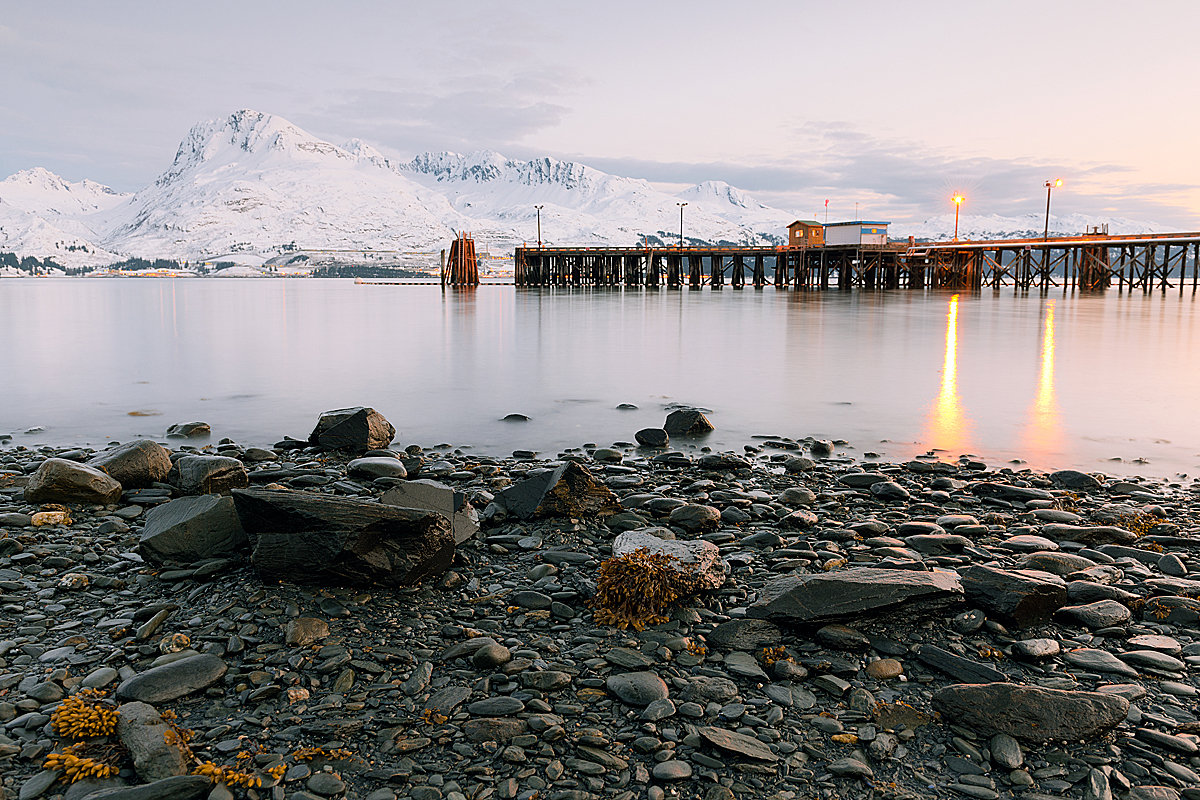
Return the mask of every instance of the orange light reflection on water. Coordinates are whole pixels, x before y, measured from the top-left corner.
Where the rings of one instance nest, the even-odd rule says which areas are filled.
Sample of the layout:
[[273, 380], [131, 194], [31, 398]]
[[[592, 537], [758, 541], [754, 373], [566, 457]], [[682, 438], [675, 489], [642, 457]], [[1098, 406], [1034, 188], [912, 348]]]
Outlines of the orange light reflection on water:
[[1033, 461], [1043, 463], [1052, 463], [1063, 450], [1062, 433], [1059, 410], [1055, 390], [1055, 363], [1056, 347], [1055, 324], [1055, 301], [1051, 299], [1047, 303], [1043, 324], [1039, 374], [1036, 394], [1029, 413], [1025, 437], [1024, 449]]
[[958, 342], [957, 331], [959, 295], [950, 297], [946, 320], [946, 335], [945, 352], [940, 391], [929, 416], [927, 440], [932, 448], [961, 452], [965, 451], [968, 424], [964, 414], [957, 384], [957, 350]]

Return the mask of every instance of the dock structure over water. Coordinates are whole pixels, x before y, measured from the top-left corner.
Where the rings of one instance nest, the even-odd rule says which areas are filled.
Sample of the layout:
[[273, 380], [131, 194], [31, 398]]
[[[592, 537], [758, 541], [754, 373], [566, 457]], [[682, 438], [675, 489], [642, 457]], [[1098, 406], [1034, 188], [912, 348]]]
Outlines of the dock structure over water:
[[1058, 286], [1089, 291], [1102, 290], [1113, 287], [1145, 290], [1191, 287], [1197, 289], [1200, 258], [1200, 232], [1127, 235], [1092, 234], [1072, 237], [945, 242], [914, 244], [905, 251], [904, 260], [911, 265], [924, 261], [927, 268], [942, 284], [952, 288], [973, 289], [985, 286], [1012, 286], [1023, 289]]
[[960, 290], [1007, 286], [1022, 289], [1058, 287], [1092, 291], [1113, 287], [1137, 289], [1197, 288], [1200, 257], [1200, 232], [1117, 236], [1103, 234], [1018, 240], [835, 244], [819, 246], [635, 247], [518, 247], [514, 254], [514, 281], [517, 287], [582, 286], [639, 288], [762, 287], [770, 285], [780, 289], [919, 289], [940, 288]]

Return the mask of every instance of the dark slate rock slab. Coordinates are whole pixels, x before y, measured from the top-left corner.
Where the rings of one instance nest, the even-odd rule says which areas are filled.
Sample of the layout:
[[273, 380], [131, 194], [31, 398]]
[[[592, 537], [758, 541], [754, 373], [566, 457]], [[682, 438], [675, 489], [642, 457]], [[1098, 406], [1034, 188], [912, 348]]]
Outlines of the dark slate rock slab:
[[88, 794], [86, 800], [196, 800], [207, 797], [212, 787], [212, 782], [208, 777], [197, 775], [181, 775], [167, 778], [151, 783], [133, 787], [118, 787]]
[[770, 619], [798, 624], [824, 623], [887, 613], [908, 612], [937, 613], [962, 602], [963, 590], [957, 574], [945, 571], [920, 571], [865, 568], [853, 568], [828, 573], [780, 576], [768, 583], [760, 592], [760, 599], [748, 608], [746, 616], [759, 619]]
[[455, 544], [461, 544], [476, 535], [480, 528], [478, 515], [475, 509], [467, 499], [465, 493], [453, 489], [445, 484], [429, 479], [420, 479], [399, 483], [382, 495], [380, 501], [386, 505], [435, 511], [451, 520]]
[[1003, 733], [1028, 742], [1091, 739], [1104, 735], [1123, 721], [1129, 709], [1129, 702], [1123, 698], [1111, 695], [1079, 691], [1068, 691], [1004, 683], [954, 685], [941, 689], [932, 698], [933, 707], [951, 722], [968, 726], [988, 735]]
[[380, 584], [390, 586], [410, 585], [444, 573], [453, 559], [455, 545], [450, 520], [436, 512], [409, 509], [314, 493], [253, 489], [235, 491], [233, 497], [238, 514], [253, 547], [251, 562], [266, 579], [351, 585]]
[[953, 678], [961, 683], [978, 684], [1008, 681], [1007, 675], [991, 666], [960, 656], [935, 646], [926, 644], [920, 646], [916, 654], [919, 661], [928, 666]]
[[779, 758], [767, 745], [755, 738], [721, 728], [708, 726], [697, 729], [697, 733], [710, 744], [722, 750], [756, 760], [772, 762]]

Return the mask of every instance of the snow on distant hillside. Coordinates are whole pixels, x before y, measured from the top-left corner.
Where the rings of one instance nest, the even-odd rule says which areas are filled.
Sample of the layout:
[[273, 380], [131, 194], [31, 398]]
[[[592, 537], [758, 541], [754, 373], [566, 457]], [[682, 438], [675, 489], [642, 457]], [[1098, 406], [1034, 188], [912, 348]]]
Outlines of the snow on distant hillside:
[[10, 252], [22, 257], [31, 256], [40, 259], [49, 259], [65, 267], [90, 267], [106, 265], [120, 260], [121, 256], [97, 245], [92, 241], [65, 230], [35, 214], [17, 208], [0, 199], [0, 252]]
[[[456, 232], [472, 231], [481, 246], [495, 253], [537, 238], [536, 204], [541, 206], [542, 239], [548, 243], [633, 245], [643, 240], [674, 243], [679, 235], [679, 203], [684, 203], [684, 234], [689, 243], [772, 244], [783, 242], [794, 213], [769, 207], [722, 181], [705, 181], [673, 195], [643, 180], [609, 174], [580, 163], [547, 158], [515, 160], [493, 151], [424, 153], [406, 162], [395, 162], [357, 138], [341, 146], [319, 139], [280, 117], [243, 109], [227, 117], [194, 125], [181, 142], [172, 163], [148, 186], [130, 196], [88, 180], [72, 183], [41, 168], [24, 170], [0, 182], [0, 250], [52, 259], [66, 266], [104, 265], [131, 256], [208, 262], [229, 261], [253, 267], [301, 250], [312, 258], [338, 259], [337, 251], [376, 251], [376, 256], [401, 261], [441, 250]], [[1031, 215], [1019, 218], [967, 216], [960, 219], [960, 236], [973, 238], [1041, 235], [1041, 218]], [[1074, 216], [1054, 219], [1053, 231], [1074, 234], [1107, 222], [1114, 233], [1158, 229], [1141, 223]], [[940, 216], [921, 223], [892, 225], [894, 237], [946, 238], [953, 232], [953, 217]]]

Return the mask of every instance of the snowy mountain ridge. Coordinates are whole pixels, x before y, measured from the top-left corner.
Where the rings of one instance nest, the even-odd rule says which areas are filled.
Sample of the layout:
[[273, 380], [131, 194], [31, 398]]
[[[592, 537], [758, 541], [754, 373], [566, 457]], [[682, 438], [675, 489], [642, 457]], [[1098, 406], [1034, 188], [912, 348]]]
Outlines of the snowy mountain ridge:
[[[705, 181], [675, 194], [661, 191], [645, 180], [609, 174], [581, 163], [545, 157], [521, 162], [492, 151], [423, 153], [406, 162], [394, 161], [366, 142], [355, 138], [340, 146], [318, 138], [278, 116], [240, 109], [225, 118], [197, 123], [184, 136], [170, 165], [147, 187], [128, 195], [91, 181], [70, 182], [42, 168], [23, 170], [0, 182], [0, 250], [52, 260], [65, 266], [98, 266], [131, 256], [206, 261], [234, 252], [261, 259], [288, 249], [414, 252], [436, 253], [459, 231], [470, 231], [495, 253], [535, 239], [539, 204], [544, 242], [589, 245], [678, 241], [678, 203], [686, 203], [684, 235], [688, 242], [765, 245], [781, 243], [795, 214], [767, 206], [723, 181]], [[966, 216], [959, 235], [1005, 237], [1005, 231], [1041, 230], [1034, 220]], [[893, 226], [893, 235], [943, 239], [954, 226], [942, 216], [917, 225]], [[1051, 227], [1079, 233], [1081, 219], [1067, 217]], [[1148, 226], [1122, 219], [1120, 232], [1144, 231]], [[1117, 221], [1087, 219], [1084, 226]]]

